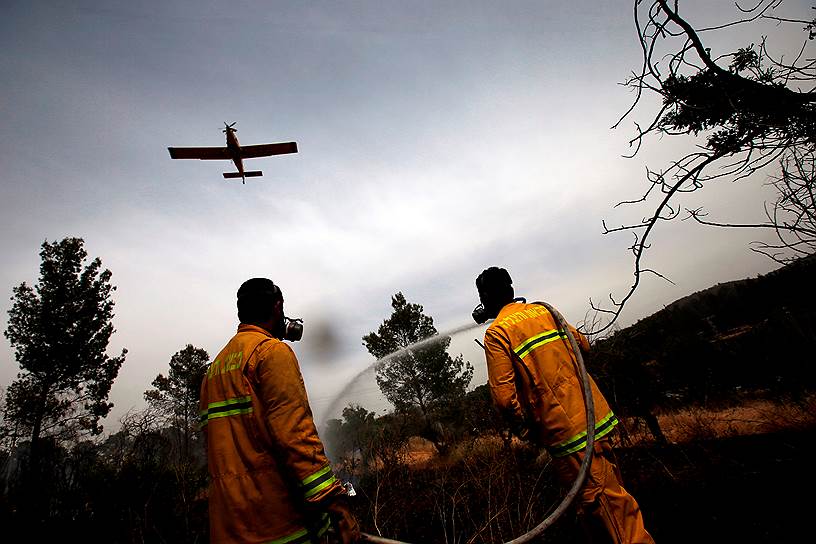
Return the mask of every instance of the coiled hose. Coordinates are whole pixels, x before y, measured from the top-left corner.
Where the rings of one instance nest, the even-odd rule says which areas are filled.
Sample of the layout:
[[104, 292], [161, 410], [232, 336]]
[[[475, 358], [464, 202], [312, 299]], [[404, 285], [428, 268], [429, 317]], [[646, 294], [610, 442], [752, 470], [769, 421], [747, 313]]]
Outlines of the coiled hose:
[[[555, 319], [558, 329], [565, 332], [575, 357], [575, 362], [580, 377], [585, 404], [587, 430], [585, 455], [575, 481], [572, 486], [556, 509], [534, 528], [514, 539], [503, 544], [521, 544], [526, 543], [539, 536], [555, 522], [567, 509], [575, 498], [585, 482], [592, 458], [595, 434], [595, 418], [594, 401], [591, 390], [589, 378], [579, 346], [562, 315], [550, 305], [544, 302], [535, 302], [546, 308]], [[361, 533], [361, 542], [369, 542], [377, 544], [409, 544], [402, 541]]]

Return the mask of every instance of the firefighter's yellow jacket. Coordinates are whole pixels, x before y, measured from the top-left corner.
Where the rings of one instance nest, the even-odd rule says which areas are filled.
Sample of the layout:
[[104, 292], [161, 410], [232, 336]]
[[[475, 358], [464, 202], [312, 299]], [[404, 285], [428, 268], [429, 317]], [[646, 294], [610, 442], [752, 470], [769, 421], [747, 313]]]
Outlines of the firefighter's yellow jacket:
[[210, 540], [214, 543], [271, 544], [301, 544], [313, 542], [328, 529], [329, 517], [316, 505], [329, 495], [343, 492], [341, 484], [334, 476], [314, 424], [298, 362], [291, 348], [259, 327], [241, 324], [235, 335], [210, 365], [201, 387], [200, 422], [205, 432], [208, 451], [210, 528]]
[[[485, 334], [486, 357], [491, 394], [497, 407], [513, 420], [526, 424], [536, 440], [546, 447], [553, 456], [560, 457], [584, 449], [586, 445], [586, 414], [581, 384], [567, 336], [563, 331], [559, 331], [554, 318], [543, 305], [513, 302], [503, 307]], [[611, 431], [618, 421], [594, 381], [590, 378], [595, 406], [595, 439], [601, 439]], [[583, 350], [590, 350], [587, 339], [570, 325], [571, 331]]]

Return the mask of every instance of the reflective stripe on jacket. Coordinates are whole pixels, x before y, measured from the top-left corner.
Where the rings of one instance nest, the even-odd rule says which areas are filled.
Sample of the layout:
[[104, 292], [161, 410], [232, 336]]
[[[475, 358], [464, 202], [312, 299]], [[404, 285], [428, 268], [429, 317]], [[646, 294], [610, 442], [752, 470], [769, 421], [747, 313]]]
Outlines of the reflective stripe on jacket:
[[[485, 342], [489, 385], [494, 402], [504, 414], [519, 422], [526, 422], [539, 440], [554, 456], [563, 456], [584, 449], [586, 445], [586, 414], [580, 379], [573, 361], [573, 353], [564, 330], [560, 332], [552, 315], [541, 305], [514, 302], [504, 306], [485, 334]], [[607, 435], [618, 422], [591, 376], [591, 387], [595, 404], [595, 438], [600, 439]], [[583, 350], [589, 351], [588, 340], [570, 325], [570, 330]]]
[[314, 424], [298, 362], [291, 348], [259, 327], [241, 324], [235, 335], [211, 364], [202, 382], [200, 408], [200, 423], [205, 432], [208, 452], [210, 529], [210, 539], [212, 543], [302, 544], [314, 542], [328, 529], [330, 518], [312, 503], [318, 503], [328, 495], [342, 492], [342, 487], [332, 471]]

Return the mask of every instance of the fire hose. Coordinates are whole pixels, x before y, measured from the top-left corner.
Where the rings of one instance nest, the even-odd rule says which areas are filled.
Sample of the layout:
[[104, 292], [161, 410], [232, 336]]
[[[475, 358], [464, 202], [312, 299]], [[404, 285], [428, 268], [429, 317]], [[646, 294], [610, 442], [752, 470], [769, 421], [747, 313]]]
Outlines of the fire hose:
[[[550, 305], [544, 302], [535, 302], [545, 307], [554, 318], [559, 331], [565, 332], [575, 358], [573, 362], [576, 366], [580, 377], [585, 404], [587, 429], [585, 454], [577, 476], [573, 484], [557, 507], [540, 523], [531, 530], [503, 544], [521, 544], [529, 542], [544, 533], [569, 507], [583, 486], [587, 476], [593, 453], [595, 433], [595, 418], [594, 401], [591, 390], [589, 378], [578, 344], [562, 315]], [[409, 544], [402, 541], [362, 533], [360, 541], [378, 544]]]

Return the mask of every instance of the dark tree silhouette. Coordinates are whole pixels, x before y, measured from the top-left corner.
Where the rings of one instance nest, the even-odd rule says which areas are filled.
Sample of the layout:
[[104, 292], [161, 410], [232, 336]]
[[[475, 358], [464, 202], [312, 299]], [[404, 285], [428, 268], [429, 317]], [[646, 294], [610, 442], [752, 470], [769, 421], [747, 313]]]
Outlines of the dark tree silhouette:
[[[689, 217], [704, 223], [720, 226], [739, 226], [775, 229], [781, 244], [758, 244], [754, 249], [782, 262], [786, 259], [777, 249], [800, 254], [811, 252], [814, 246], [813, 166], [816, 149], [816, 120], [814, 84], [816, 80], [816, 60], [804, 53], [814, 36], [814, 21], [774, 15], [782, 0], [760, 0], [755, 6], [743, 7], [737, 4], [740, 18], [725, 24], [698, 29], [680, 15], [680, 1], [652, 0], [635, 0], [634, 15], [643, 57], [641, 68], [624, 83], [636, 93], [633, 104], [613, 128], [632, 113], [646, 94], [658, 95], [663, 103], [645, 130], [636, 122], [637, 134], [630, 142], [636, 155], [644, 138], [653, 134], [706, 136], [697, 150], [676, 159], [660, 170], [647, 168], [647, 188], [640, 198], [619, 203], [655, 202], [653, 211], [639, 222], [613, 227], [603, 224], [605, 234], [622, 231], [633, 232], [634, 281], [628, 292], [618, 300], [611, 296], [611, 308], [592, 307], [611, 316], [611, 320], [600, 332], [611, 326], [637, 288], [643, 273], [660, 274], [645, 266], [643, 259], [650, 235], [659, 222], [678, 218], [682, 214], [677, 195], [698, 190], [711, 182], [723, 179], [738, 180], [752, 176], [763, 177], [768, 168], [780, 167], [776, 186], [779, 194], [776, 204], [766, 207], [769, 222], [752, 225], [739, 225], [707, 220], [704, 209], [687, 210]], [[724, 54], [716, 54], [702, 42], [705, 35], [738, 25], [750, 25], [768, 21], [784, 25], [799, 24], [806, 32], [801, 49], [794, 51], [792, 59], [773, 57], [767, 48], [765, 38], [758, 35], [757, 42]]]
[[[6, 336], [14, 348], [21, 371], [7, 390], [4, 420], [9, 427], [13, 425], [15, 437], [30, 439], [29, 474], [36, 479], [39, 472], [40, 453], [43, 440], [55, 445], [87, 435], [99, 435], [103, 430], [98, 421], [107, 415], [113, 405], [107, 401], [112, 384], [125, 359], [126, 349], [118, 357], [109, 357], [106, 352], [110, 338], [114, 331], [111, 271], [101, 269], [101, 261], [97, 258], [85, 265], [87, 255], [81, 238], [66, 238], [61, 241], [42, 244], [39, 282], [33, 288], [24, 283], [14, 288]], [[35, 480], [28, 483], [35, 486], [39, 483]]]
[[[384, 396], [399, 411], [407, 411], [413, 408], [418, 408], [425, 423], [427, 436], [440, 448], [445, 449], [433, 415], [441, 404], [462, 398], [473, 375], [473, 366], [460, 356], [453, 358], [446, 352], [451, 338], [446, 337], [396, 355], [381, 363], [376, 369], [376, 380]], [[408, 303], [401, 292], [392, 297], [392, 315], [381, 324], [377, 331], [363, 337], [363, 342], [368, 351], [377, 359], [381, 359], [413, 344], [438, 334], [432, 318], [424, 314], [422, 305]]]
[[707, 213], [702, 208], [687, 210], [692, 218], [702, 224], [718, 227], [731, 228], [749, 228], [772, 229], [777, 239], [774, 243], [755, 241], [751, 243], [751, 250], [763, 254], [781, 264], [789, 264], [799, 258], [816, 253], [816, 202], [813, 197], [816, 190], [816, 155], [811, 147], [803, 150], [793, 148], [780, 159], [781, 174], [770, 177], [777, 194], [775, 202], [765, 204], [765, 213], [767, 221], [761, 223], [747, 224], [726, 223], [707, 219]]
[[185, 348], [177, 352], [171, 357], [168, 375], [159, 374], [151, 384], [156, 388], [144, 392], [145, 400], [163, 416], [165, 421], [178, 435], [182, 456], [188, 457], [191, 439], [197, 435], [200, 390], [202, 380], [209, 364], [209, 355], [205, 350], [188, 344]]
[[110, 284], [111, 271], [102, 269], [98, 257], [83, 267], [87, 257], [83, 240], [78, 238], [67, 238], [58, 242], [42, 244], [40, 275], [37, 285], [33, 288], [24, 283], [14, 289], [13, 302], [5, 335], [13, 347], [22, 372], [8, 388], [6, 402], [6, 419], [15, 423], [30, 437], [34, 447], [40, 437], [49, 437], [58, 440], [73, 438], [83, 434], [100, 434], [102, 430], [99, 420], [108, 414], [112, 406], [107, 400], [110, 389], [125, 358], [126, 350], [116, 357], [108, 357], [106, 350], [114, 328], [112, 324], [114, 302], [110, 296], [115, 287]]
[[198, 505], [197, 498], [206, 487], [206, 479], [204, 445], [198, 432], [199, 399], [202, 381], [209, 363], [209, 355], [205, 350], [189, 344], [171, 357], [168, 375], [159, 374], [151, 384], [156, 388], [144, 392], [145, 399], [161, 424], [165, 425], [164, 434], [169, 436], [170, 450], [167, 461], [175, 481], [173, 502], [183, 522], [185, 541], [192, 541], [197, 533], [194, 522]]

